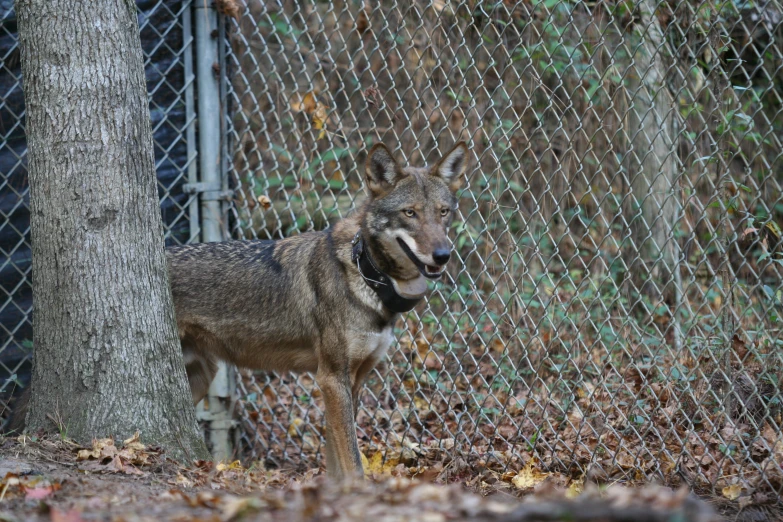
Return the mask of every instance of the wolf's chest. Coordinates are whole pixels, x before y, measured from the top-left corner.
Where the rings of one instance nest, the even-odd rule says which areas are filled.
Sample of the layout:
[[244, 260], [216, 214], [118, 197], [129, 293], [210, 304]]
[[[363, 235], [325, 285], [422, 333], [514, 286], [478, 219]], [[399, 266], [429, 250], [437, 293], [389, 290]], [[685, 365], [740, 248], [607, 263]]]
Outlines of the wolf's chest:
[[368, 360], [378, 361], [385, 356], [393, 340], [393, 328], [390, 326], [379, 332], [365, 332], [351, 331], [349, 334], [349, 357], [352, 366], [357, 366]]

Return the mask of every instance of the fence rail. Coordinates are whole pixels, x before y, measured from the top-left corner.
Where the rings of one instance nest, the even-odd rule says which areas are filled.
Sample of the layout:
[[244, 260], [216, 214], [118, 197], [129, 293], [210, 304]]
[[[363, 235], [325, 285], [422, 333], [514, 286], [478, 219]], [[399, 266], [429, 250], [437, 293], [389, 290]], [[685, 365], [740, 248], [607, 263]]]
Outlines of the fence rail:
[[[654, 479], [751, 503], [778, 497], [783, 486], [781, 422], [783, 219], [783, 7], [778, 1], [463, 1], [223, 0], [216, 6], [224, 13], [215, 32], [220, 59], [216, 64], [221, 113], [207, 115], [219, 134], [221, 189], [234, 195], [218, 225], [236, 238], [278, 238], [325, 227], [350, 212], [364, 196], [361, 165], [371, 144], [384, 141], [404, 163], [423, 164], [461, 138], [471, 145], [471, 164], [453, 232], [455, 251], [448, 273], [423, 304], [400, 320], [388, 359], [371, 375], [357, 418], [361, 447], [373, 466], [445, 464], [450, 476], [465, 477], [465, 466], [502, 474], [531, 464], [575, 482], [587, 477], [634, 482]], [[202, 176], [195, 69], [191, 1], [139, 1], [167, 242], [200, 240], [206, 200], [181, 188]], [[30, 274], [23, 110], [13, 11], [0, 2], [0, 200], [0, 277], [0, 365], [3, 390], [9, 392], [30, 348]], [[323, 407], [312, 376], [239, 371], [237, 375], [238, 455], [271, 466], [303, 469], [321, 464]]]

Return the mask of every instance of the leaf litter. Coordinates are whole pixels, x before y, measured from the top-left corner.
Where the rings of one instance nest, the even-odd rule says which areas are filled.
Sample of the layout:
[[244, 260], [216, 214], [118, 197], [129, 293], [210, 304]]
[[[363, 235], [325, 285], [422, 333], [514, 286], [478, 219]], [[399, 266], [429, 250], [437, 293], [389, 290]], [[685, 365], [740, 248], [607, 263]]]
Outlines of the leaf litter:
[[[225, 522], [263, 520], [279, 521], [316, 520], [363, 521], [370, 517], [381, 520], [435, 522], [452, 520], [509, 521], [541, 520], [542, 509], [553, 515], [545, 520], [629, 520], [629, 514], [644, 513], [645, 517], [636, 520], [679, 520], [701, 522], [719, 520], [708, 505], [694, 499], [685, 489], [677, 491], [655, 485], [636, 490], [619, 486], [601, 487], [586, 481], [566, 481], [562, 475], [543, 471], [537, 461], [531, 461], [514, 473], [470, 472], [467, 462], [456, 459], [426, 466], [409, 459], [418, 448], [415, 443], [401, 444], [398, 452], [375, 452], [365, 457], [366, 481], [334, 485], [320, 468], [297, 472], [264, 469], [260, 464], [245, 468], [239, 461], [225, 462], [196, 461], [187, 467], [168, 459], [160, 449], [143, 444], [138, 434], [120, 443], [111, 438], [95, 439], [88, 448], [62, 439], [22, 437], [2, 440], [0, 459], [0, 520], [66, 522], [101, 520], [124, 522], [161, 520]], [[525, 495], [522, 503], [515, 495]]]
[[[362, 395], [357, 420], [360, 445], [370, 477], [382, 472], [452, 483], [460, 482], [482, 493], [500, 492], [517, 496], [536, 492], [540, 483], [553, 483], [576, 496], [588, 482], [639, 487], [654, 481], [675, 489], [685, 486], [727, 512], [780, 513], [783, 487], [783, 436], [780, 431], [783, 410], [774, 403], [764, 372], [763, 357], [775, 344], [736, 335], [730, 344], [736, 360], [727, 374], [712, 361], [685, 353], [659, 365], [629, 360], [618, 373], [616, 365], [603, 365], [601, 354], [591, 355], [604, 373], [584, 374], [572, 383], [569, 400], [558, 401], [553, 388], [501, 389], [482, 394], [482, 382], [489, 381], [501, 370], [491, 365], [483, 366], [487, 353], [503, 349], [499, 342], [477, 343], [471, 358], [458, 361], [438, 347], [432, 335], [409, 324], [410, 334], [402, 337], [400, 358], [394, 353]], [[261, 387], [250, 372], [240, 373], [246, 389], [262, 391], [241, 403], [243, 454], [261, 458], [268, 467], [315, 466], [323, 460], [322, 399], [311, 377], [269, 374]], [[737, 395], [728, 408], [722, 408], [714, 393], [726, 376]], [[554, 368], [552, 376], [540, 369], [538, 378], [545, 383], [562, 381], [564, 368]], [[481, 376], [484, 381], [459, 380], [461, 375]], [[677, 379], [668, 378], [665, 372], [678, 367]], [[703, 382], [691, 376], [707, 375]]]

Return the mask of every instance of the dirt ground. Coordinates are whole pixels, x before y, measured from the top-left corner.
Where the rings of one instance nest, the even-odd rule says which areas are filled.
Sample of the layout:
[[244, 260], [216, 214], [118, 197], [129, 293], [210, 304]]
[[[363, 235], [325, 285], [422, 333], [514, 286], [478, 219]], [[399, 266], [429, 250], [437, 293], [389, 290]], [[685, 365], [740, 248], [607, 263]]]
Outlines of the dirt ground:
[[136, 437], [122, 442], [109, 439], [96, 440], [89, 449], [72, 442], [28, 437], [0, 440], [0, 521], [46, 521], [57, 522], [104, 521], [123, 522], [171, 520], [176, 521], [323, 521], [401, 521], [444, 522], [453, 520], [500, 521], [679, 521], [708, 522], [721, 520], [710, 506], [686, 493], [655, 486], [637, 489], [588, 485], [577, 495], [545, 481], [525, 483], [526, 475], [517, 480], [513, 489], [492, 488], [485, 484], [471, 489], [462, 484], [436, 484], [424, 473], [414, 480], [396, 473], [372, 476], [360, 483], [337, 485], [330, 483], [320, 469], [297, 475], [278, 470], [244, 469], [238, 462], [227, 464], [198, 461], [188, 468], [167, 459], [159, 450], [145, 446]]

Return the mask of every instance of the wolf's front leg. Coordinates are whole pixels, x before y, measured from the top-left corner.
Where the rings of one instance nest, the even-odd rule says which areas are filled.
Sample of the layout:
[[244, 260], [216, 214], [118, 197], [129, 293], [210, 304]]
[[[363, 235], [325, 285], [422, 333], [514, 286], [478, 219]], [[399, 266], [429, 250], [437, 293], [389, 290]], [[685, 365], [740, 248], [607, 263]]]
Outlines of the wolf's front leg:
[[351, 394], [353, 409], [354, 419], [356, 419], [360, 402], [360, 393], [365, 384], [370, 373], [377, 365], [379, 361], [379, 357], [375, 356], [368, 357], [358, 368], [353, 378]]
[[338, 480], [363, 477], [363, 469], [357, 441], [351, 393], [351, 380], [348, 372], [332, 372], [327, 369], [319, 367], [316, 379], [323, 395], [326, 408], [326, 446], [327, 468], [329, 476]]

